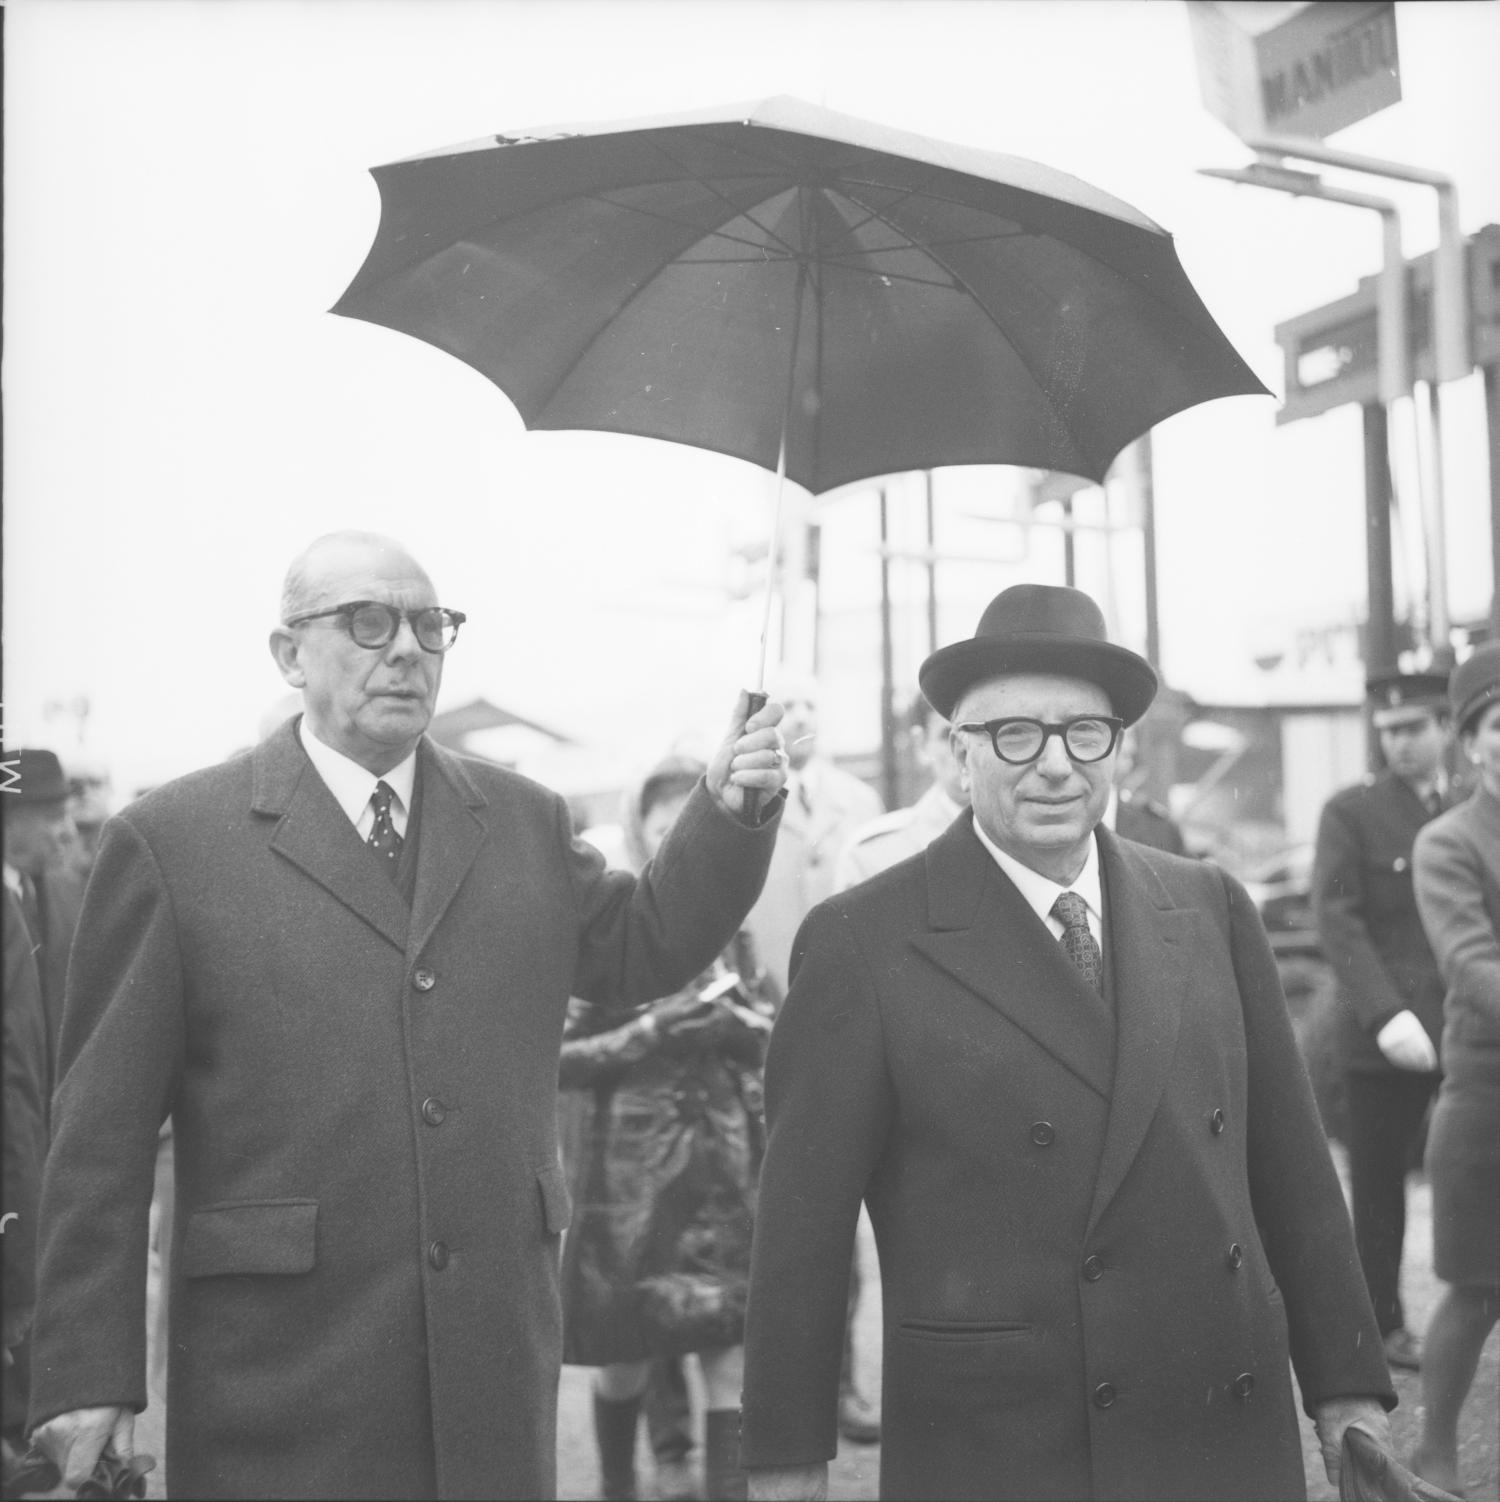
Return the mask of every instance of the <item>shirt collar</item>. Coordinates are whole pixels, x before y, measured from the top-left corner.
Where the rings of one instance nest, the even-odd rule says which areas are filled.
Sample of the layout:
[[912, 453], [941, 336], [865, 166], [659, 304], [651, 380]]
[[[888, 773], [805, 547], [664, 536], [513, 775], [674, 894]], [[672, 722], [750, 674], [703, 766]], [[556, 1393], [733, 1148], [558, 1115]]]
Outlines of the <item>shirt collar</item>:
[[1014, 884], [1028, 904], [1045, 923], [1057, 898], [1063, 891], [1073, 891], [1083, 898], [1095, 925], [1102, 925], [1102, 890], [1099, 865], [1097, 838], [1089, 838], [1084, 868], [1070, 886], [1063, 886], [1028, 867], [997, 846], [984, 830], [976, 817], [973, 827], [982, 844], [987, 848], [1001, 870]]
[[379, 778], [357, 763], [320, 740], [310, 729], [305, 714], [298, 724], [299, 738], [313, 765], [343, 811], [353, 824], [358, 824], [378, 781], [384, 781], [393, 791], [397, 805], [405, 814], [410, 812], [414, 784], [416, 757], [415, 749], [399, 764]]

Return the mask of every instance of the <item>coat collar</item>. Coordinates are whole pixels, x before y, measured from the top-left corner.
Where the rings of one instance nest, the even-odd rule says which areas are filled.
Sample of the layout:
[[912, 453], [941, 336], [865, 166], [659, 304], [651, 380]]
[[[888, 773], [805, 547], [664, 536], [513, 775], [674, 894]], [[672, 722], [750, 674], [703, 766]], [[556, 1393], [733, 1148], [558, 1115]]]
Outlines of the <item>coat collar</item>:
[[471, 866], [484, 839], [484, 825], [473, 811], [487, 802], [458, 757], [424, 738], [419, 745], [420, 822], [414, 907], [409, 913], [393, 883], [370, 856], [351, 823], [313, 767], [297, 738], [295, 716], [254, 749], [251, 811], [280, 820], [270, 840], [271, 848], [302, 870], [400, 950], [415, 954], [430, 936]]
[[975, 835], [968, 811], [927, 848], [929, 931], [915, 937], [915, 944], [945, 972], [994, 1007], [1103, 1098], [1110, 1097], [1114, 1031], [1100, 1001], [1071, 964], [1051, 932], [998, 867]]

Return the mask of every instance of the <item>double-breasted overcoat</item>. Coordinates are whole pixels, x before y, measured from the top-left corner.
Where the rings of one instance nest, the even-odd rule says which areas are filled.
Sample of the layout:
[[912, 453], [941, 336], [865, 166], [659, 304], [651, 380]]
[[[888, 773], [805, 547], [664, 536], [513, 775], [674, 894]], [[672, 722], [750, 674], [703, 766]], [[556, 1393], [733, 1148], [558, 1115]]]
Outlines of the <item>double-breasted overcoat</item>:
[[1289, 1498], [1303, 1495], [1303, 1464], [1288, 1364], [1289, 1350], [1306, 1400], [1366, 1393], [1394, 1402], [1343, 1204], [1262, 928], [1244, 891], [1214, 867], [1134, 845], [1099, 830], [1110, 1003], [1090, 989], [963, 817], [921, 854], [820, 907], [808, 918], [767, 1061], [768, 1151], [763, 1171], [748, 1313], [743, 1455], [747, 1466], [808, 1464], [832, 1456], [848, 1253], [861, 1199], [868, 1204], [880, 1256], [884, 1315], [883, 1498]]
[[639, 879], [605, 871], [598, 853], [574, 841], [563, 801], [522, 777], [420, 743], [415, 894], [410, 910], [304, 755], [291, 722], [252, 752], [160, 788], [108, 823], [92, 877], [70, 971], [53, 1152], [46, 1171], [32, 1419], [105, 1402], [145, 1406], [144, 1292], [148, 1210], [160, 1121], [174, 1117], [177, 1196], [171, 1291], [167, 1466], [173, 1494], [197, 1497], [548, 1497], [554, 1492], [556, 1387], [560, 1348], [557, 1253], [570, 1212], [556, 1145], [557, 1062], [567, 997], [637, 1004], [685, 982], [728, 942], [762, 881], [775, 823], [750, 831], [719, 808], [700, 784], [656, 864]]

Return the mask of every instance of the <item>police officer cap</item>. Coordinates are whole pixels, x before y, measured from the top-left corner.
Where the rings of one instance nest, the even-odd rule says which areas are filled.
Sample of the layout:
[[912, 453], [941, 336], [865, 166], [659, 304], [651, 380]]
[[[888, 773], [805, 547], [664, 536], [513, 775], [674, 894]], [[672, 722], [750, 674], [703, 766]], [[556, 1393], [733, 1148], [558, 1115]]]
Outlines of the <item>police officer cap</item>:
[[1367, 699], [1372, 710], [1417, 709], [1446, 709], [1448, 700], [1448, 674], [1432, 672], [1391, 672], [1370, 677], [1366, 685]]
[[1481, 645], [1453, 672], [1450, 688], [1450, 695], [1456, 726], [1461, 734], [1473, 730], [1481, 713], [1491, 704], [1500, 700], [1500, 641], [1491, 641]]

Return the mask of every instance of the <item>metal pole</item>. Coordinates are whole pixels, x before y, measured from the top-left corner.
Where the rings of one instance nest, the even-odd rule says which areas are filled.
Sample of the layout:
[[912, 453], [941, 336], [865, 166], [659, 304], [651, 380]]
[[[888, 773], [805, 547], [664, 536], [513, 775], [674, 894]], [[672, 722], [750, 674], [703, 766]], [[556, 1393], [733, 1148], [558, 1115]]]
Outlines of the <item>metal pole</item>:
[[[1365, 658], [1367, 676], [1394, 668], [1396, 661], [1392, 559], [1391, 505], [1393, 492], [1389, 456], [1388, 417], [1386, 408], [1377, 402], [1362, 406], [1363, 424], [1366, 517], [1367, 611]], [[1367, 726], [1367, 762], [1371, 771], [1378, 771], [1384, 762], [1373, 726]]]
[[1424, 530], [1428, 555], [1429, 641], [1437, 651], [1446, 654], [1450, 648], [1446, 577], [1447, 573], [1441, 385], [1466, 377], [1472, 367], [1468, 346], [1468, 308], [1465, 243], [1460, 222], [1456, 185], [1450, 176], [1425, 168], [1332, 148], [1317, 140], [1275, 136], [1245, 142], [1250, 148], [1265, 156], [1313, 161], [1381, 177], [1432, 187], [1437, 193], [1439, 242], [1434, 257], [1433, 305], [1434, 379], [1432, 386], [1429, 427], [1432, 442], [1430, 504], [1424, 508]]
[[928, 648], [929, 654], [938, 649], [938, 616], [934, 481], [932, 470], [923, 471], [925, 490], [926, 543], [929, 557], [926, 562]]
[[879, 488], [880, 564], [881, 674], [881, 760], [883, 801], [888, 809], [899, 806], [899, 772], [897, 764], [896, 743], [894, 660], [894, 639], [891, 588], [891, 564], [889, 554], [889, 524], [887, 487], [883, 484]]
[[1484, 368], [1484, 380], [1490, 509], [1492, 573], [1491, 624], [1500, 637], [1500, 364], [1486, 364]]
[[1156, 525], [1154, 501], [1154, 479], [1151, 435], [1149, 429], [1137, 442], [1137, 471], [1142, 528], [1145, 602], [1145, 642], [1147, 659], [1154, 668], [1160, 669], [1160, 641], [1158, 591]]
[[1073, 499], [1071, 495], [1062, 498], [1061, 507], [1063, 520], [1064, 582], [1068, 587], [1075, 587], [1075, 544], [1073, 526]]
[[1246, 145], [1259, 153], [1280, 158], [1288, 156], [1429, 187], [1437, 191], [1439, 242], [1434, 264], [1434, 344], [1436, 379], [1440, 383], [1463, 378], [1469, 372], [1467, 294], [1464, 239], [1460, 225], [1456, 183], [1448, 175], [1424, 168], [1337, 149], [1313, 139], [1276, 136], [1245, 141]]

